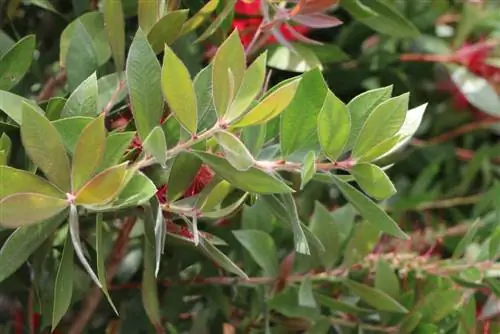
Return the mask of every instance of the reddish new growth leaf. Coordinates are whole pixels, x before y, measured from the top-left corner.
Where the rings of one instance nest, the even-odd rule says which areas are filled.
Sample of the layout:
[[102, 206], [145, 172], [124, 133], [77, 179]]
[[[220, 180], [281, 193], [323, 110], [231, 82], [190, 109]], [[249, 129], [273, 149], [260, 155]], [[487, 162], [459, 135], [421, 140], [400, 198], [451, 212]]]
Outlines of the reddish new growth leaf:
[[[245, 48], [249, 47], [255, 37], [259, 41], [255, 44], [260, 47], [278, 42], [286, 46], [289, 46], [288, 42], [299, 41], [312, 44], [320, 44], [319, 42], [312, 40], [305, 36], [311, 31], [311, 28], [327, 28], [336, 26], [342, 23], [338, 18], [324, 14], [324, 12], [337, 4], [339, 0], [322, 0], [290, 1], [288, 2], [295, 5], [291, 8], [284, 8], [273, 6], [271, 12], [275, 13], [273, 18], [269, 18], [267, 13], [263, 14], [261, 10], [271, 5], [267, 4], [261, 4], [261, 0], [240, 0], [236, 2], [235, 9], [237, 16], [233, 21], [232, 25], [233, 29], [237, 29], [240, 33], [240, 37]], [[264, 21], [267, 16], [268, 21]]]

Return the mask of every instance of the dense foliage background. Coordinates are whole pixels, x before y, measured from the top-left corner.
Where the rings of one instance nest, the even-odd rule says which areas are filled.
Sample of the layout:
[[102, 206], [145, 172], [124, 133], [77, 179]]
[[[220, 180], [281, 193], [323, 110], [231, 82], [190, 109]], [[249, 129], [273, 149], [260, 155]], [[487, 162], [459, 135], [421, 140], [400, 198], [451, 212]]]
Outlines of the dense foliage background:
[[[0, 224], [0, 333], [203, 333], [499, 333], [500, 304], [500, 227], [500, 148], [498, 144], [500, 108], [500, 4], [492, 0], [339, 0], [272, 1], [194, 0], [0, 0], [0, 111]], [[71, 189], [79, 188], [97, 172], [125, 161], [135, 161], [136, 170], [116, 167], [112, 179], [86, 194], [67, 191], [55, 219], [38, 197], [23, 197], [14, 204], [6, 199], [12, 192], [54, 192], [46, 181], [23, 181], [26, 173], [39, 173], [65, 191], [61, 169], [52, 135], [54, 128], [73, 159]], [[216, 121], [223, 99], [234, 93], [241, 44], [255, 71], [246, 83], [249, 88], [245, 111], [279, 91], [285, 94], [263, 109], [281, 111], [258, 122], [245, 116], [235, 130], [222, 123], [222, 135], [207, 131]], [[364, 154], [381, 142], [398, 112], [419, 130], [412, 139], [407, 138], [396, 152], [377, 160], [390, 146], [367, 159], [387, 172], [368, 164], [356, 169], [354, 137], [340, 144], [342, 133], [360, 132], [365, 120], [392, 95], [385, 120], [377, 115], [371, 139], [365, 136]], [[112, 181], [130, 172], [135, 181], [110, 204], [104, 202], [117, 196], [120, 184]], [[290, 195], [265, 195], [287, 185], [297, 191]], [[394, 222], [356, 188], [378, 201]], [[342, 111], [350, 112], [349, 130]], [[296, 240], [301, 232], [307, 242]], [[94, 160], [102, 153], [104, 161]]]

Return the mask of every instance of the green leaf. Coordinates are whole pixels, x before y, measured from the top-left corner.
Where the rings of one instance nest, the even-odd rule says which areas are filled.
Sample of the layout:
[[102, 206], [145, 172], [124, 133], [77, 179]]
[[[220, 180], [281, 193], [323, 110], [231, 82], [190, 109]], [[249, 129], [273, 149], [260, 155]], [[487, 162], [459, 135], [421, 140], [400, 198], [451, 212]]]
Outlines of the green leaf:
[[125, 59], [125, 25], [122, 1], [105, 0], [103, 6], [103, 11], [104, 23], [113, 56], [117, 73], [123, 70]]
[[413, 332], [419, 324], [422, 318], [422, 314], [415, 312], [416, 313], [411, 313], [407, 315], [407, 316], [400, 324], [399, 330], [403, 333], [413, 333]]
[[30, 172], [14, 168], [4, 165], [0, 166], [0, 183], [3, 187], [0, 187], [0, 200], [7, 196], [17, 193], [36, 193], [56, 198], [65, 199], [66, 197], [64, 193], [53, 185], [48, 182], [44, 179]]
[[265, 194], [293, 192], [284, 182], [273, 175], [253, 167], [245, 171], [239, 171], [232, 166], [226, 159], [209, 153], [197, 151], [193, 151], [194, 154], [213, 169], [219, 176], [225, 179], [234, 186], [248, 192]]
[[221, 204], [222, 202], [233, 189], [230, 183], [217, 177], [212, 179], [212, 181], [198, 194], [198, 198], [196, 202], [195, 207], [201, 211], [206, 211], [211, 210]]
[[202, 69], [196, 76], [193, 83], [196, 96], [197, 100], [197, 110], [198, 126], [198, 130], [204, 130], [209, 128], [213, 126], [217, 120], [217, 116], [213, 102], [212, 91], [212, 65], [210, 64]]
[[320, 255], [321, 264], [327, 269], [331, 269], [335, 264], [341, 255], [341, 246], [342, 246], [338, 227], [333, 217], [327, 209], [320, 203], [316, 202], [313, 214], [311, 218], [309, 227], [311, 231], [320, 241], [326, 250]]
[[407, 93], [387, 100], [376, 107], [370, 114], [366, 120], [361, 130], [357, 141], [354, 146], [352, 155], [355, 159], [361, 157], [375, 145], [395, 135], [400, 129], [404, 122], [408, 106], [408, 102], [409, 94]]
[[[376, 157], [377, 160], [389, 155], [394, 152], [409, 144], [411, 138], [417, 131], [422, 121], [427, 105], [427, 103], [414, 108], [409, 110], [406, 114], [405, 120], [403, 124], [398, 132], [396, 136], [400, 138], [396, 145], [395, 145], [384, 154], [380, 156]], [[366, 157], [370, 158], [370, 154], [365, 154], [364, 160]]]
[[378, 242], [380, 237], [380, 233], [378, 228], [373, 224], [366, 221], [360, 223], [355, 226], [353, 234], [345, 248], [344, 253], [345, 255], [343, 265], [349, 267], [364, 260], [367, 255], [371, 253]]
[[141, 293], [143, 305], [150, 322], [157, 328], [161, 328], [161, 323], [160, 308], [158, 296], [159, 296], [157, 287], [157, 283], [155, 275], [155, 257], [154, 244], [151, 244], [145, 237], [144, 244], [144, 265], [142, 275]]
[[104, 122], [105, 120], [105, 115], [103, 114], [88, 124], [82, 131], [76, 146], [72, 163], [72, 171], [71, 175], [72, 187], [72, 192], [76, 192], [93, 176], [100, 165], [105, 151], [106, 139], [106, 131]]
[[184, 24], [181, 33], [183, 35], [197, 28], [206, 20], [207, 20], [216, 9], [219, 3], [219, 0], [210, 0], [194, 15], [188, 20]]
[[69, 97], [61, 113], [61, 117], [63, 118], [75, 116], [88, 116], [93, 117], [98, 114], [97, 104], [98, 100], [98, 87], [96, 74], [95, 72], [90, 76], [77, 87], [72, 93]]
[[258, 125], [245, 127], [242, 131], [241, 135], [241, 139], [243, 143], [248, 149], [252, 155], [252, 156], [257, 157], [262, 150], [266, 140], [266, 132], [267, 128], [265, 124]]
[[[97, 110], [101, 112], [108, 108], [113, 107], [117, 104], [124, 100], [128, 93], [126, 85], [126, 81], [122, 72], [119, 73], [113, 73], [99, 78], [97, 84], [98, 82], [98, 106]], [[119, 86], [119, 93], [117, 90]]]
[[477, 333], [476, 309], [476, 301], [474, 296], [470, 296], [463, 307], [461, 314], [459, 326], [457, 330], [457, 334]]
[[116, 165], [120, 163], [126, 151], [129, 147], [132, 140], [135, 135], [135, 132], [123, 132], [119, 133], [113, 133], [109, 135], [106, 139], [105, 149], [101, 164], [98, 171], [101, 171], [110, 167]]
[[221, 131], [216, 133], [214, 137], [223, 150], [224, 156], [227, 160], [233, 167], [239, 171], [246, 171], [251, 168], [254, 164], [254, 159], [250, 152], [244, 145], [236, 136], [229, 132], [225, 131]]
[[255, 261], [263, 270], [266, 276], [276, 277], [278, 273], [279, 267], [277, 251], [273, 240], [271, 236], [263, 231], [255, 230], [239, 230], [237, 231], [232, 231], [235, 237], [250, 254]]
[[231, 104], [227, 113], [224, 118], [229, 123], [237, 119], [241, 115], [246, 112], [249, 107], [261, 91], [265, 80], [266, 70], [266, 65], [267, 53], [263, 53], [256, 59], [244, 73], [241, 85], [235, 96], [234, 100]]
[[46, 109], [45, 116], [51, 121], [55, 121], [61, 118], [61, 113], [67, 100], [65, 98], [61, 97], [54, 97], [49, 99]]
[[494, 87], [484, 78], [477, 76], [469, 71], [464, 67], [453, 68], [451, 75], [453, 81], [470, 104], [484, 112], [495, 117], [500, 117], [500, 99]]
[[[2, 133], [2, 135], [0, 135], [0, 166], [3, 166], [8, 164], [10, 159], [12, 148], [12, 141], [9, 136], [5, 133]], [[2, 197], [1, 192], [0, 190], [0, 198]], [[0, 174], [0, 181], [2, 177], [0, 172]]]
[[86, 258], [83, 251], [83, 247], [80, 236], [80, 229], [78, 217], [78, 213], [76, 205], [72, 204], [70, 207], [69, 217], [68, 221], [70, 234], [72, 243], [77, 256], [83, 266], [90, 277], [97, 286], [102, 289], [101, 283], [100, 282]]
[[481, 220], [478, 218], [473, 222], [465, 235], [460, 241], [454, 250], [452, 258], [456, 260], [464, 254], [467, 247], [471, 244], [479, 229]]
[[76, 194], [76, 203], [82, 205], [103, 205], [114, 199], [122, 188], [127, 169], [128, 162], [111, 167], [98, 174], [85, 184]]
[[53, 125], [42, 115], [37, 112], [31, 105], [24, 103], [22, 107], [23, 117], [23, 122], [21, 126], [21, 140], [26, 151], [32, 162], [38, 166], [43, 172], [46, 177], [60, 189], [65, 192], [69, 192], [70, 188], [70, 173], [69, 160], [59, 134]]
[[386, 0], [373, 0], [364, 5], [358, 0], [348, 0], [342, 2], [342, 6], [357, 20], [380, 33], [399, 38], [410, 38], [418, 37], [420, 33], [413, 23], [407, 19], [394, 7], [394, 3]]
[[235, 212], [244, 202], [246, 199], [249, 193], [245, 193], [237, 200], [233, 202], [229, 205], [226, 207], [216, 210], [210, 212], [204, 211], [202, 213], [202, 217], [213, 219], [220, 219], [228, 216]]
[[286, 157], [297, 151], [318, 149], [317, 119], [324, 103], [328, 88], [319, 69], [314, 69], [303, 74], [294, 96], [292, 100], [281, 114], [280, 135], [281, 152]]
[[349, 171], [354, 177], [356, 181], [363, 190], [372, 197], [378, 200], [382, 200], [394, 195], [397, 191], [389, 178], [381, 168], [375, 165], [366, 163], [359, 163], [354, 166]]
[[[59, 58], [62, 66], [68, 68], [69, 66], [66, 62], [66, 58], [68, 54], [71, 41], [74, 40], [80, 43], [83, 49], [85, 48], [90, 49], [95, 56], [96, 65], [102, 65], [108, 60], [111, 54], [111, 50], [104, 24], [104, 19], [103, 14], [97, 11], [93, 11], [84, 14], [69, 24], [62, 33], [60, 39], [60, 53]], [[84, 40], [78, 38], [82, 35], [79, 35], [75, 31], [80, 24], [83, 29]], [[80, 54], [80, 58], [84, 55]]]
[[28, 35], [20, 40], [0, 58], [0, 89], [5, 90], [9, 90], [21, 81], [21, 80], [29, 69], [31, 65], [35, 48], [36, 39], [34, 35]]
[[376, 269], [375, 280], [375, 288], [380, 290], [386, 293], [390, 296], [394, 298], [399, 298], [400, 294], [400, 286], [398, 277], [395, 272], [393, 268], [391, 268], [387, 261], [382, 258], [378, 260]]
[[146, 152], [152, 155], [160, 165], [164, 167], [167, 159], [167, 149], [165, 135], [162, 128], [160, 126], [156, 126], [150, 133], [143, 142], [143, 146]]
[[72, 155], [75, 151], [76, 145], [84, 128], [94, 120], [90, 117], [85, 117], [75, 116], [77, 117], [72, 117], [61, 119], [51, 122], [51, 124], [55, 127], [59, 134], [62, 142], [66, 150]]
[[334, 311], [338, 311], [347, 313], [360, 314], [372, 313], [373, 311], [367, 308], [363, 308], [350, 304], [352, 303], [343, 302], [333, 298], [318, 293], [314, 293], [315, 300], [321, 305]]
[[54, 290], [54, 301], [52, 315], [52, 329], [56, 328], [62, 318], [67, 312], [71, 304], [73, 292], [74, 252], [73, 244], [72, 243], [68, 232], [65, 242], [63, 251], [57, 273]]
[[167, 198], [170, 203], [180, 198], [193, 181], [201, 165], [200, 161], [197, 157], [185, 152], [178, 154], [174, 159], [173, 164], [170, 171], [168, 182], [168, 187]]
[[204, 31], [200, 37], [196, 40], [197, 43], [205, 40], [213, 34], [224, 22], [229, 15], [233, 10], [235, 4], [235, 0], [229, 0], [225, 2], [225, 6], [219, 14], [212, 22]]
[[195, 94], [192, 80], [188, 71], [184, 64], [170, 48], [165, 44], [165, 50], [161, 78], [161, 83], [163, 94], [171, 110], [177, 119], [191, 134], [195, 134], [197, 129], [197, 99]]
[[309, 151], [305, 158], [304, 159], [301, 170], [301, 182], [300, 189], [303, 189], [307, 183], [309, 183], [314, 176], [316, 172], [316, 156], [314, 152], [315, 151]]
[[[67, 71], [67, 81], [69, 90], [72, 91], [94, 72], [99, 68], [97, 51], [92, 44], [92, 37], [79, 20], [77, 20], [75, 26], [75, 30], [69, 45], [67, 54], [65, 59]], [[61, 57], [61, 62], [65, 61]]]
[[432, 323], [437, 323], [447, 316], [457, 308], [462, 308], [463, 291], [452, 289], [447, 290], [436, 290], [429, 293], [424, 300], [420, 302], [417, 309], [423, 316], [423, 320]]
[[319, 141], [326, 156], [332, 161], [336, 161], [343, 151], [349, 137], [351, 125], [350, 115], [348, 109], [341, 100], [339, 100], [330, 90], [326, 96], [325, 100], [317, 121], [317, 128]]
[[393, 151], [393, 149], [397, 147], [399, 143], [401, 143], [406, 138], [398, 134], [387, 139], [372, 147], [365, 152], [363, 156], [358, 159], [357, 163], [372, 162], [377, 160], [387, 155]]
[[277, 218], [282, 222], [285, 223], [291, 224], [295, 247], [296, 252], [303, 254], [310, 254], [309, 244], [301, 224], [298, 214], [296, 204], [291, 194], [287, 193], [288, 194], [276, 194], [261, 196], [262, 199], [266, 206], [273, 214]]
[[67, 213], [62, 213], [51, 218], [45, 220], [36, 225], [24, 226], [15, 230], [7, 239], [0, 250], [0, 262], [2, 265], [0, 272], [0, 283], [11, 275], [27, 261], [30, 255], [34, 253], [46, 239], [54, 233], [61, 223], [66, 217]]
[[334, 175], [332, 179], [342, 193], [351, 204], [359, 211], [363, 218], [371, 222], [383, 232], [395, 237], [405, 239], [409, 237], [405, 234], [394, 220], [376, 204], [352, 186], [338, 177]]
[[236, 275], [245, 278], [249, 277], [232, 261], [223, 253], [219, 250], [207, 240], [201, 237], [199, 245], [200, 249], [210, 258], [214, 261], [221, 267], [226, 270]]
[[388, 100], [392, 93], [392, 85], [380, 88], [371, 90], [363, 93], [353, 98], [347, 105], [351, 116], [351, 131], [348, 142], [346, 145], [345, 149], [348, 150], [352, 149], [366, 120], [373, 110], [380, 104]]
[[351, 280], [342, 281], [353, 293], [357, 295], [365, 302], [378, 310], [399, 313], [408, 313], [408, 310], [391, 297], [385, 293], [379, 290], [375, 289], [363, 284], [361, 284]]
[[109, 206], [114, 210], [128, 207], [139, 206], [145, 204], [151, 198], [154, 196], [157, 190], [153, 182], [146, 176], [140, 172], [136, 172], [131, 179], [119, 194], [116, 198]]
[[156, 125], [159, 125], [163, 112], [163, 98], [161, 90], [161, 67], [143, 32], [139, 29], [132, 43], [127, 60], [126, 70], [127, 84], [129, 91], [131, 107], [135, 122], [140, 137], [143, 141]]
[[265, 97], [242, 118], [233, 125], [236, 127], [242, 127], [265, 123], [277, 116], [287, 107], [292, 100], [294, 96], [300, 81], [299, 77], [284, 84]]
[[0, 200], [0, 225], [9, 228], [15, 228], [23, 226], [35, 224], [52, 217], [64, 210], [68, 205], [67, 200], [50, 196], [34, 193], [17, 193], [8, 196]]
[[96, 218], [96, 247], [97, 269], [97, 275], [102, 287], [103, 294], [105, 295], [109, 303], [116, 315], [118, 315], [118, 312], [109, 294], [107, 284], [106, 273], [106, 269], [104, 257], [105, 257], [104, 250], [103, 236], [104, 224], [105, 224], [102, 219], [102, 215], [98, 214]]
[[307, 275], [302, 281], [300, 285], [298, 296], [298, 304], [301, 306], [315, 308], [317, 307], [317, 304], [314, 295], [313, 291], [313, 287], [310, 279]]
[[267, 300], [268, 307], [279, 312], [287, 317], [295, 317], [304, 319], [314, 319], [318, 317], [319, 313], [317, 308], [313, 308], [300, 305], [299, 302], [298, 289], [294, 286], [289, 286], [279, 293], [276, 294]]
[[219, 118], [223, 118], [226, 114], [242, 83], [244, 77], [246, 65], [245, 54], [243, 46], [240, 39], [238, 31], [234, 30], [233, 32], [224, 42], [219, 48], [213, 60], [212, 70], [213, 94], [214, 104]]
[[147, 36], [149, 42], [155, 53], [159, 53], [164, 50], [165, 44], [170, 45], [180, 36], [184, 22], [186, 21], [188, 14], [188, 10], [176, 10], [168, 13], [164, 16], [152, 27]]
[[138, 22], [141, 30], [147, 33], [150, 31], [157, 21], [160, 16], [159, 0], [138, 0]]
[[300, 43], [290, 43], [294, 50], [286, 46], [277, 44], [268, 47], [269, 57], [267, 64], [268, 66], [279, 70], [301, 73], [317, 68], [317, 69], [322, 70], [323, 66], [321, 62], [318, 58], [315, 52], [305, 45]]
[[14, 121], [21, 126], [22, 120], [22, 113], [23, 107], [22, 107], [24, 103], [29, 104], [34, 110], [40, 114], [44, 114], [43, 110], [34, 102], [12, 93], [6, 91], [0, 90], [0, 109], [4, 112]]

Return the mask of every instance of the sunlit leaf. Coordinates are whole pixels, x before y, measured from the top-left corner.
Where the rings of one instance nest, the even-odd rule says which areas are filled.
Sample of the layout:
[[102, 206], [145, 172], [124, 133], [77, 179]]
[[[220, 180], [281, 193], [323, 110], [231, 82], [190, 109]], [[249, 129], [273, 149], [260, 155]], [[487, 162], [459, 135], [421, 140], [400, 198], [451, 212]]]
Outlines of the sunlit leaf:
[[37, 193], [48, 196], [64, 199], [66, 198], [65, 194], [59, 189], [42, 178], [30, 172], [14, 168], [4, 165], [0, 166], [0, 200], [7, 196], [17, 193]]
[[197, 129], [197, 101], [191, 78], [188, 70], [183, 63], [169, 47], [165, 44], [165, 50], [161, 78], [162, 91], [169, 106], [177, 119], [190, 133], [195, 134]]
[[61, 113], [61, 117], [83, 116], [87, 116], [94, 117], [98, 112], [97, 108], [98, 98], [98, 90], [97, 77], [95, 72], [90, 76], [77, 87], [72, 93], [69, 97]]
[[103, 6], [104, 23], [110, 44], [117, 72], [122, 72], [125, 60], [125, 26], [122, 1], [105, 0]]
[[15, 228], [34, 224], [50, 218], [61, 212], [68, 207], [68, 203], [66, 199], [63, 199], [35, 193], [16, 193], [3, 198], [0, 202], [0, 226], [11, 228]]
[[334, 94], [329, 91], [326, 96], [325, 100], [317, 121], [317, 128], [319, 141], [326, 156], [333, 161], [336, 161], [338, 157], [342, 154], [350, 133], [351, 124], [349, 112], [346, 106]]
[[396, 193], [396, 189], [389, 178], [381, 168], [375, 165], [371, 164], [364, 163], [360, 163], [353, 166], [350, 170], [350, 172], [354, 177], [356, 181], [363, 190], [372, 197], [378, 200], [386, 199]]
[[23, 122], [21, 126], [21, 138], [25, 149], [32, 161], [43, 171], [45, 176], [63, 191], [68, 192], [70, 188], [70, 173], [69, 160], [59, 134], [52, 124], [47, 119], [28, 104], [24, 103], [22, 107], [23, 113]]
[[77, 204], [84, 205], [102, 205], [114, 199], [122, 188], [124, 178], [126, 173], [128, 162], [115, 166], [114, 166], [107, 169], [98, 174], [84, 185], [81, 188], [76, 194], [75, 200]]
[[72, 191], [75, 192], [79, 190], [94, 174], [102, 161], [106, 146], [106, 131], [104, 121], [104, 114], [91, 122], [82, 131], [80, 137], [76, 145], [72, 165], [71, 182], [72, 180]]
[[299, 83], [301, 79], [295, 79], [282, 85], [264, 98], [254, 107], [238, 121], [233, 125], [236, 127], [242, 127], [265, 123], [277, 116], [287, 107], [292, 100]]
[[241, 141], [234, 135], [231, 132], [221, 131], [215, 134], [215, 138], [220, 146], [223, 148], [224, 156], [231, 165], [235, 168], [240, 171], [245, 171], [252, 167], [254, 163], [254, 159], [251, 154]]
[[219, 48], [213, 60], [212, 72], [214, 104], [220, 119], [226, 114], [231, 103], [239, 90], [243, 80], [246, 66], [245, 55], [243, 47], [240, 40], [238, 30], [235, 30], [224, 42]]

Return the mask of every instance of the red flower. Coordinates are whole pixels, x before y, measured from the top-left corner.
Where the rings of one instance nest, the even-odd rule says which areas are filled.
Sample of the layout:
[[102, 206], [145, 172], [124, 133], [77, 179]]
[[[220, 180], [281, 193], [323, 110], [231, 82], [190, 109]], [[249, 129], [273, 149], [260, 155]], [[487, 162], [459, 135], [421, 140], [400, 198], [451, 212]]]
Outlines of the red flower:
[[252, 15], [259, 16], [260, 14], [260, 0], [238, 0], [235, 5], [235, 13], [250, 16], [254, 16]]
[[[187, 188], [183, 194], [183, 197], [190, 197], [195, 195], [201, 192], [204, 188], [212, 179], [214, 174], [210, 168], [204, 165], [202, 165], [188, 188]], [[167, 202], [166, 195], [168, 191], [167, 185], [163, 185], [157, 190], [156, 195], [159, 201], [159, 202], [163, 204]]]

